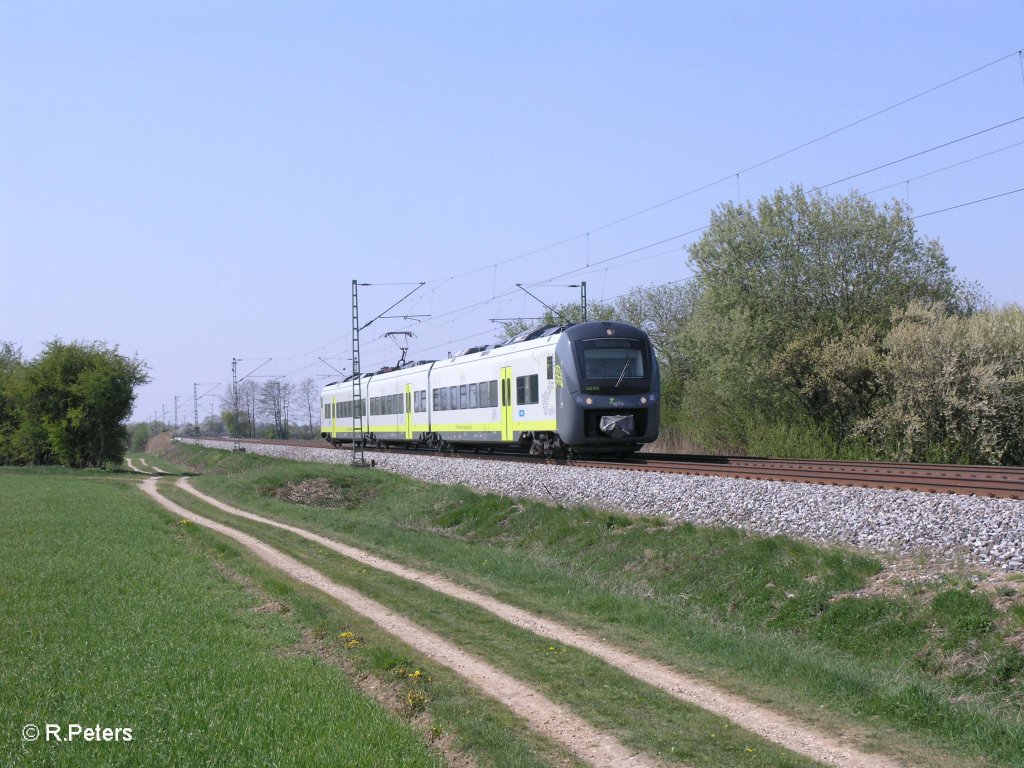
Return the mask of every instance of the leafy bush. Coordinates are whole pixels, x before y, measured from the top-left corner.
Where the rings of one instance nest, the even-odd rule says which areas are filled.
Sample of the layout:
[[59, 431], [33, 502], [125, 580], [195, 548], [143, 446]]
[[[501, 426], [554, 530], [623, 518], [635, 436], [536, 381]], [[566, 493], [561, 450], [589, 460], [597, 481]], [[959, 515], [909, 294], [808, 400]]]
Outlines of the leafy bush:
[[133, 408], [135, 387], [148, 381], [144, 362], [125, 357], [102, 344], [66, 343], [56, 340], [47, 344], [38, 358], [24, 364], [11, 344], [3, 345], [0, 360], [0, 463], [62, 464], [73, 467], [97, 467], [122, 461], [129, 437], [124, 422]]

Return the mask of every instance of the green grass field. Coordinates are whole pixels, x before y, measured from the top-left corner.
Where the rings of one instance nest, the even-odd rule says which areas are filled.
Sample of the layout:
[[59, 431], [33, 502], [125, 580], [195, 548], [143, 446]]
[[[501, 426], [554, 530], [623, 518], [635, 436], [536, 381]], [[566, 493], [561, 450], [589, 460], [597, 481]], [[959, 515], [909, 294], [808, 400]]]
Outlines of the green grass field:
[[[586, 510], [570, 510], [476, 494], [461, 488], [438, 488], [377, 472], [301, 464], [182, 446], [177, 460], [208, 472], [193, 483], [240, 506], [325, 533], [426, 570], [437, 570], [507, 601], [592, 630], [640, 654], [660, 659], [833, 731], [859, 733], [881, 749], [922, 765], [1024, 765], [1024, 661], [1016, 640], [1024, 627], [1021, 595], [1012, 580], [997, 597], [977, 589], [961, 574], [868, 597], [856, 595], [882, 567], [871, 557], [784, 539], [750, 536], [733, 530], [664, 525]], [[387, 587], [386, 580], [370, 574], [361, 587], [395, 602], [425, 624], [450, 625], [453, 633], [480, 631], [491, 637], [471, 640], [528, 667], [498, 636], [503, 629], [481, 630], [486, 622], [475, 615], [455, 621], [465, 610], [433, 603], [426, 597], [402, 598], [408, 587]], [[273, 492], [291, 482], [326, 476], [350, 502], [339, 510], [294, 504], [278, 500]], [[361, 574], [289, 535], [251, 524], [262, 537], [342, 579], [357, 583]], [[621, 731], [606, 703], [595, 696], [591, 716]], [[656, 729], [623, 739], [662, 751]], [[542, 669], [528, 674], [540, 684], [557, 687], [556, 675]], [[683, 743], [693, 762], [713, 764], [713, 757]], [[599, 669], [594, 678], [625, 692], [624, 685]], [[583, 686], [560, 695], [581, 697]]]
[[[443, 766], [408, 724], [356, 690], [343, 670], [303, 651], [302, 627], [289, 616], [257, 609], [260, 601], [216, 567], [224, 554], [156, 508], [121, 474], [0, 468], [0, 681], [0, 766], [260, 766], [293, 765]], [[68, 729], [74, 726], [131, 729], [131, 741], [86, 741], [85, 731], [67, 742]], [[37, 742], [23, 741], [22, 728], [35, 725], [43, 732]], [[46, 740], [46, 724], [57, 725], [65, 741]]]

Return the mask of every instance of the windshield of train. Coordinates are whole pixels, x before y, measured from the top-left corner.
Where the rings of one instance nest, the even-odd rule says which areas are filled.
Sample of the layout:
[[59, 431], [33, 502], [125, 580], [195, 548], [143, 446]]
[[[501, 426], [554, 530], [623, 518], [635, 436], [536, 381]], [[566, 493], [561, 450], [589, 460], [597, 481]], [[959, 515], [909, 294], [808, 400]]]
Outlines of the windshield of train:
[[635, 379], [646, 379], [645, 360], [645, 346], [642, 341], [635, 339], [609, 339], [584, 340], [578, 345], [583, 378], [589, 380], [598, 379], [611, 380], [618, 386], [624, 383], [636, 383]]

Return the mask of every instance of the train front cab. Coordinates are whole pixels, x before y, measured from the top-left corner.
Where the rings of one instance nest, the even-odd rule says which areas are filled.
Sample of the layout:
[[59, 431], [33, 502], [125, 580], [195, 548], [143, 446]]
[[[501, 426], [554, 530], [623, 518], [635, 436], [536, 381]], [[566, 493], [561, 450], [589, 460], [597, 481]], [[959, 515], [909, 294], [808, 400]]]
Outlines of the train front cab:
[[656, 439], [658, 435], [660, 415], [660, 377], [657, 361], [648, 336], [640, 328], [618, 322], [589, 322], [568, 327], [561, 336], [556, 347], [556, 409], [558, 433], [563, 445], [578, 454], [629, 453]]

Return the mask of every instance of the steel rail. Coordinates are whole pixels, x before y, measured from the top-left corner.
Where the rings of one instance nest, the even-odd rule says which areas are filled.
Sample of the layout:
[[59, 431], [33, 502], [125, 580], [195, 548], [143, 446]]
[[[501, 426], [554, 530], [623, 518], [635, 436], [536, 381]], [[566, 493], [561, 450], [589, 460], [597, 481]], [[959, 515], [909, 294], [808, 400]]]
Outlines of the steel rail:
[[[680, 454], [638, 453], [625, 460], [571, 459], [542, 458], [521, 453], [482, 449], [442, 454], [437, 451], [394, 446], [386, 449], [366, 449], [412, 455], [443, 455], [493, 460], [520, 461], [558, 465], [649, 472], [729, 477], [743, 479], [915, 491], [1024, 500], [1024, 467], [925, 464], [890, 462], [813, 460]], [[243, 442], [260, 442], [308, 447], [326, 447], [320, 440], [275, 440], [243, 439]]]

